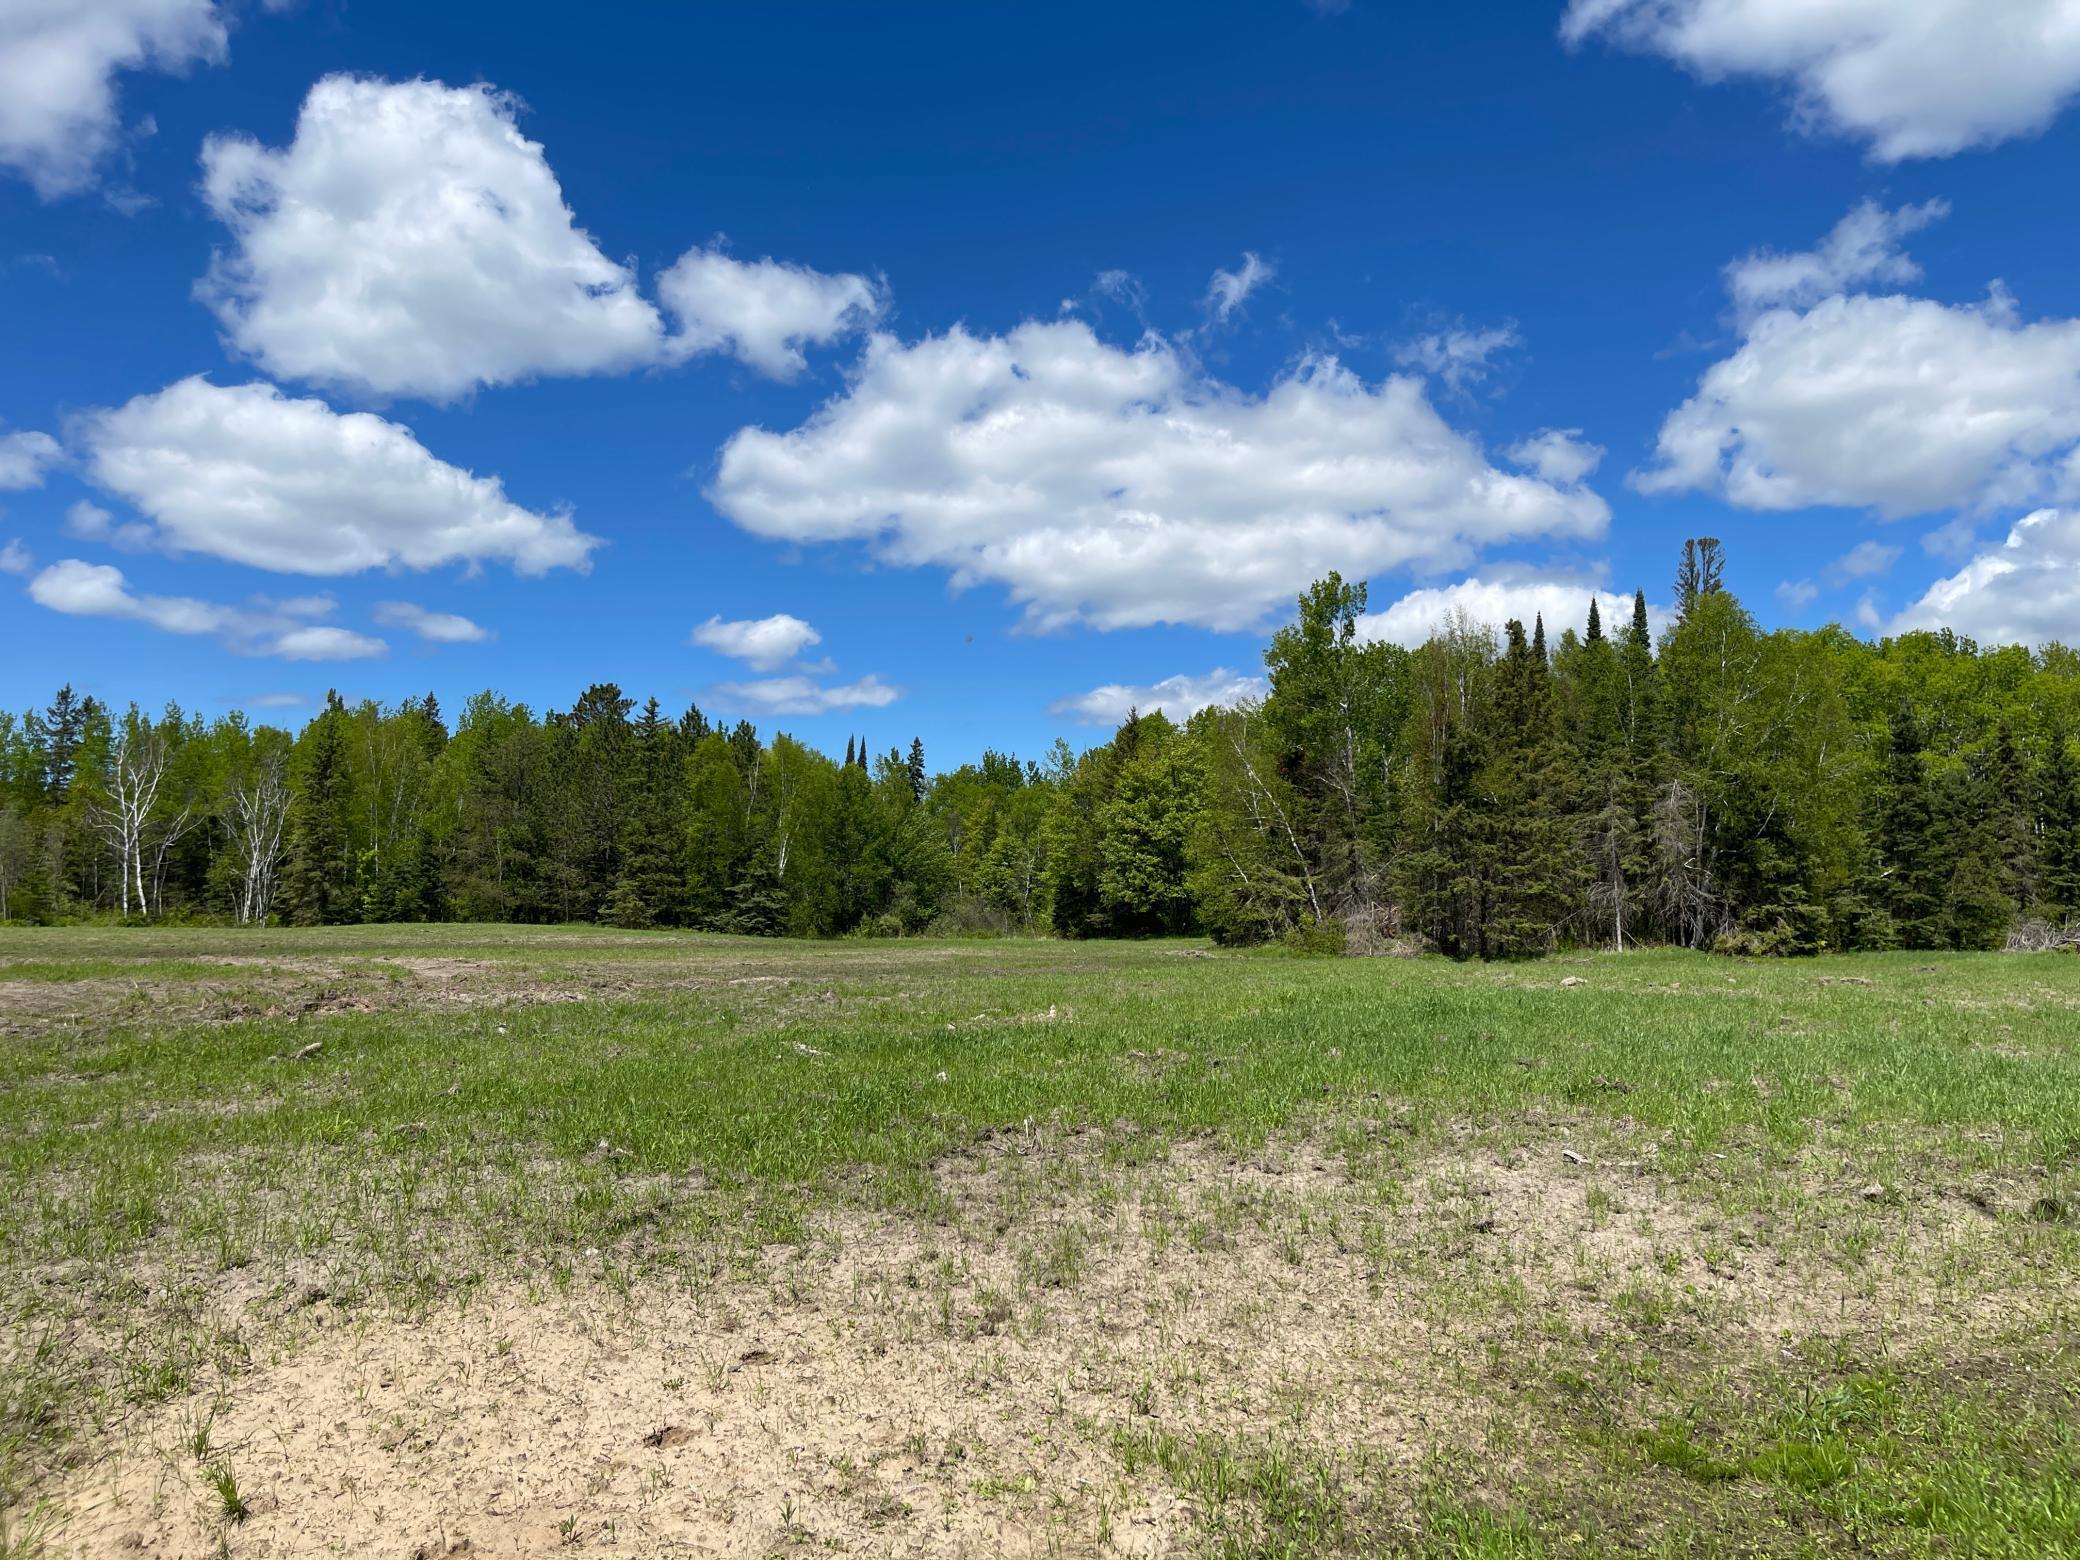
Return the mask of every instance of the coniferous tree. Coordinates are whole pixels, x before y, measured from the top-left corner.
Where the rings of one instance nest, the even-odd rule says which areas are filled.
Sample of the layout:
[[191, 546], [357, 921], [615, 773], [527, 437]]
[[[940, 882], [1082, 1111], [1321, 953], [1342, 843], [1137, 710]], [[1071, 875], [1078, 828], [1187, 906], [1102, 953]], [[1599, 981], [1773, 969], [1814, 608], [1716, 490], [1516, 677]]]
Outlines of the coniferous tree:
[[282, 898], [288, 919], [299, 925], [337, 924], [355, 918], [355, 865], [349, 834], [350, 779], [346, 746], [347, 712], [336, 691], [327, 693], [326, 707], [304, 735], [295, 803], [291, 810], [290, 843], [282, 880]]
[[558, 777], [567, 794], [569, 811], [562, 818], [563, 861], [569, 876], [570, 914], [577, 919], [596, 919], [620, 878], [631, 734], [628, 715], [634, 703], [613, 683], [589, 686], [568, 714], [557, 717], [559, 761], [566, 766]]
[[1717, 538], [1704, 537], [1685, 540], [1676, 582], [1676, 604], [1678, 617], [1687, 617], [1701, 597], [1716, 593], [1723, 588], [1723, 551]]
[[663, 718], [656, 698], [648, 700], [630, 735], [633, 760], [621, 810], [618, 874], [601, 912], [610, 924], [631, 928], [680, 924], [686, 908], [685, 817], [685, 767], [678, 730]]
[[2001, 718], [1987, 762], [1985, 777], [1988, 833], [1998, 868], [2000, 892], [2015, 907], [2036, 905], [2040, 897], [2034, 785], [2012, 718]]
[[1876, 842], [1884, 880], [1884, 901], [1901, 944], [1915, 949], [1942, 946], [1941, 899], [1946, 875], [1938, 843], [1934, 837], [1935, 809], [1923, 753], [1921, 728], [1912, 711], [1902, 705], [1893, 716], [1883, 779]]
[[2049, 913], [2060, 918], [2080, 918], [2080, 762], [2076, 762], [2073, 744], [2062, 726], [2054, 725], [2047, 736], [2045, 756], [2038, 782], [2038, 808], [2040, 848], [2039, 897]]
[[2017, 908], [2005, 890], [1998, 799], [1990, 764], [1971, 758], [1948, 774], [1939, 794], [1939, 838], [1943, 846], [1937, 856], [1943, 878], [1938, 905], [1938, 945], [1967, 951], [2000, 949]]
[[33, 734], [40, 739], [44, 796], [51, 805], [62, 806], [69, 797], [76, 773], [78, 756], [94, 712], [92, 699], [80, 700], [68, 682], [62, 686], [44, 712]]
[[1485, 788], [1488, 817], [1482, 849], [1486, 857], [1485, 917], [1478, 941], [1483, 956], [1519, 957], [1553, 947], [1573, 917], [1588, 875], [1572, 822], [1577, 805], [1576, 778], [1569, 750], [1555, 728], [1549, 671], [1544, 657], [1542, 623], [1528, 643], [1520, 621], [1506, 623], [1506, 643], [1492, 708], [1496, 723], [1487, 745], [1491, 758]]

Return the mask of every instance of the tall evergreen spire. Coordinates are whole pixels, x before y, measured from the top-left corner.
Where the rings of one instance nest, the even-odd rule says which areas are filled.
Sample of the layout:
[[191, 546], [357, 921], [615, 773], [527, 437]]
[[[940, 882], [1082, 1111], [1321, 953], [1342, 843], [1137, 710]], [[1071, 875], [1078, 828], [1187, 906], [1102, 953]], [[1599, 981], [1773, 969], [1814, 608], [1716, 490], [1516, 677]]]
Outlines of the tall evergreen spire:
[[1651, 648], [1651, 639], [1648, 624], [1647, 608], [1643, 590], [1636, 590], [1630, 632], [1630, 637], [1634, 643], [1642, 648]]
[[1599, 606], [1596, 598], [1592, 595], [1589, 605], [1587, 619], [1586, 638], [1589, 643], [1601, 642], [1603, 635]]

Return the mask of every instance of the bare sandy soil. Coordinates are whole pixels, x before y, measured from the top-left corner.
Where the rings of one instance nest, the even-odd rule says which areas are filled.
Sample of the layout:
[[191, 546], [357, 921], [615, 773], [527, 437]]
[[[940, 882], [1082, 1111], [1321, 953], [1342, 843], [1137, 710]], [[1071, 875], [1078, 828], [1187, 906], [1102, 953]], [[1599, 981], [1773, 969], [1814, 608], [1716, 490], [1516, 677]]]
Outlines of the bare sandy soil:
[[[1630, 1337], [1645, 1295], [1668, 1310], [1656, 1327], [1708, 1332], [1731, 1363], [1822, 1336], [1894, 1338], [1999, 1324], [2027, 1295], [1978, 1278], [1969, 1308], [1946, 1307], [1940, 1271], [1974, 1240], [1970, 1209], [1916, 1237], [1916, 1259], [1850, 1271], [1783, 1260], [1760, 1222], [1670, 1199], [1648, 1165], [1576, 1163], [1557, 1138], [1427, 1162], [1390, 1183], [1352, 1178], [1316, 1144], [1286, 1145], [1240, 1162], [1189, 1148], [1158, 1164], [1108, 1171], [1084, 1148], [997, 1141], [939, 1166], [944, 1219], [831, 1211], [807, 1243], [766, 1251], [746, 1269], [627, 1279], [598, 1252], [566, 1285], [519, 1276], [489, 1281], [407, 1314], [380, 1303], [343, 1311], [311, 1290], [257, 1294], [253, 1274], [224, 1295], [252, 1362], [113, 1431], [50, 1490], [42, 1521], [53, 1553], [188, 1556], [539, 1554], [1167, 1555], [1202, 1552], [1213, 1511], [1123, 1443], [1271, 1445], [1353, 1482], [1382, 1533], [1407, 1520], [1435, 1456], [1507, 1461], [1520, 1428], [1495, 1379], [1497, 1353], [1535, 1373], [1540, 1337]], [[228, 1467], [249, 1514], [231, 1521], [210, 1473]]]

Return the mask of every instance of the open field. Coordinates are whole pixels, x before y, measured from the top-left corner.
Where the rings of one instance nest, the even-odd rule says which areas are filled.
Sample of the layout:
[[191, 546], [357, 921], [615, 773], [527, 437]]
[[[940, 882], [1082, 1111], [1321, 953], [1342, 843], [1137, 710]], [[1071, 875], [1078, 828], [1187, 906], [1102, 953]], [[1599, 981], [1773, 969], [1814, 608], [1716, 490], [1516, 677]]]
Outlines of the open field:
[[1659, 953], [1488, 966], [1233, 955], [1181, 943], [800, 943], [476, 926], [293, 932], [0, 930], [0, 1554], [775, 1554], [2080, 1555], [2080, 961], [2058, 956], [1889, 956], [1763, 964]]

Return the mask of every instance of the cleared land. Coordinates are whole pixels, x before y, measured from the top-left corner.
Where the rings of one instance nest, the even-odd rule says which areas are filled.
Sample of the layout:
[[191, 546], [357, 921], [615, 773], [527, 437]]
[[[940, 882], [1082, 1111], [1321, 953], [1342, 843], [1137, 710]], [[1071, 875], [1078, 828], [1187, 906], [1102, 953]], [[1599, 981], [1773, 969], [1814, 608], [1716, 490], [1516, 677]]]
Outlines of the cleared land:
[[459, 927], [292, 932], [0, 932], [0, 1554], [669, 1554], [2079, 1554], [2080, 961], [2060, 956], [1882, 956], [1764, 965], [1658, 953], [1491, 967], [1226, 954], [1181, 944], [792, 944], [592, 931]]

